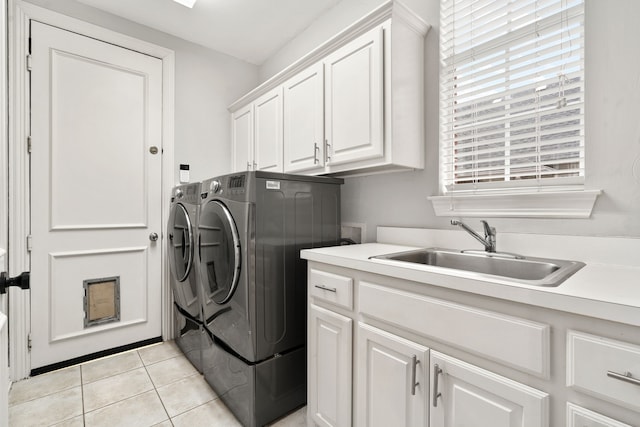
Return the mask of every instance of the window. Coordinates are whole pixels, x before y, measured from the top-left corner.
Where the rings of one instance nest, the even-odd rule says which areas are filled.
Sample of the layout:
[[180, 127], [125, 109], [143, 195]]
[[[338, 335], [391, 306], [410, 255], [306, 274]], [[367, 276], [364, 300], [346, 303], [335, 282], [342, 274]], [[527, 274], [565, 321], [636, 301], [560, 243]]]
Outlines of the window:
[[[550, 190], [582, 190], [585, 176], [584, 159], [584, 0], [441, 0], [440, 57], [441, 61], [440, 92], [441, 147], [440, 155], [442, 196], [430, 198], [435, 200], [447, 197], [452, 212], [454, 198], [481, 195], [541, 193]], [[518, 214], [500, 216], [528, 216], [520, 206]], [[479, 209], [478, 216], [486, 213]]]
[[584, 78], [584, 0], [441, 0], [440, 57], [440, 171], [441, 195], [429, 197], [438, 216], [478, 216], [507, 217], [588, 218], [600, 190], [585, 191]]

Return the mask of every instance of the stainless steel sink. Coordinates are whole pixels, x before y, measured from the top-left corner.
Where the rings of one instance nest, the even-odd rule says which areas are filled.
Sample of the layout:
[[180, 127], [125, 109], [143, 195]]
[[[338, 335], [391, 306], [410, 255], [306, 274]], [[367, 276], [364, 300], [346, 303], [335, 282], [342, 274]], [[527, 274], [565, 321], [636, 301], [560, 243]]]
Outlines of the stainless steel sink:
[[559, 285], [565, 280], [585, 265], [583, 262], [518, 256], [519, 255], [472, 251], [459, 251], [437, 248], [428, 248], [369, 257], [373, 259], [387, 260], [402, 263], [421, 264], [436, 267], [459, 270], [477, 273], [482, 276], [498, 278], [534, 286], [554, 287]]

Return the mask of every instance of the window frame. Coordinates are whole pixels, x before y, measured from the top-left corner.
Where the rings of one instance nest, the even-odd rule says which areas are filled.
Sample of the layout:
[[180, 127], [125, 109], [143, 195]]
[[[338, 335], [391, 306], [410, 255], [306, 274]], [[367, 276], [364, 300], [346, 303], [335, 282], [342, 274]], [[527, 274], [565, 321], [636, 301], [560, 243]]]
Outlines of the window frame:
[[[440, 44], [440, 108], [439, 175], [439, 195], [428, 197], [437, 216], [504, 217], [584, 218], [590, 217], [596, 199], [601, 190], [585, 190], [585, 170], [584, 155], [586, 148], [584, 134], [580, 135], [579, 174], [575, 177], [522, 179], [511, 181], [507, 180], [487, 183], [456, 184], [456, 172], [451, 170], [453, 162], [445, 162], [445, 155], [452, 156], [455, 151], [450, 142], [445, 142], [445, 122], [443, 114], [452, 113], [450, 99], [445, 99], [444, 91], [446, 87], [443, 83], [445, 62], [443, 51], [443, 44], [441, 39]], [[504, 167], [505, 171], [504, 176], [508, 176], [509, 161], [508, 152], [508, 126], [505, 126]], [[582, 94], [580, 113], [584, 126], [584, 113], [585, 95]], [[584, 55], [580, 68], [581, 84], [584, 89]], [[582, 37], [580, 41], [584, 47], [586, 29], [582, 21]], [[580, 15], [584, 16], [585, 2], [582, 1]], [[447, 0], [441, 0], [442, 7]], [[441, 21], [441, 32], [444, 25]], [[477, 168], [477, 160], [473, 166]], [[535, 166], [538, 172], [540, 166]], [[535, 126], [540, 126], [536, 121]]]

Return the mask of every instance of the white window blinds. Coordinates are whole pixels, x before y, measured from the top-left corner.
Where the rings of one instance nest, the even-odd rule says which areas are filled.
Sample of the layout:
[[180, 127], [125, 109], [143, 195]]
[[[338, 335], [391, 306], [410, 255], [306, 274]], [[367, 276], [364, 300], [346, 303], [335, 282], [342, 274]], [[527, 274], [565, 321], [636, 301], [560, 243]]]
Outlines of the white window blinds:
[[582, 184], [584, 179], [584, 0], [441, 0], [441, 161], [442, 181], [444, 193], [518, 188]]

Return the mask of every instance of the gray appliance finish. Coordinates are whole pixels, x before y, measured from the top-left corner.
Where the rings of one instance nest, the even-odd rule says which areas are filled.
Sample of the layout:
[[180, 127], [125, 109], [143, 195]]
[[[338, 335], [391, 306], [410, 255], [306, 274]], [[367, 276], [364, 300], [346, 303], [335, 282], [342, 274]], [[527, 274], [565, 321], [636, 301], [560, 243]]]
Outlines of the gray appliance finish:
[[201, 284], [204, 290], [203, 307], [204, 319], [203, 372], [207, 381], [241, 422], [247, 427], [262, 426], [306, 403], [306, 262], [300, 259], [299, 253], [302, 249], [339, 245], [340, 236], [340, 179], [270, 173], [256, 171], [227, 175], [203, 181], [199, 229], [199, 244]]
[[176, 186], [172, 191], [167, 234], [168, 253], [171, 275], [171, 286], [174, 299], [174, 316], [175, 342], [198, 371], [202, 372], [202, 339], [203, 330], [200, 282], [198, 272], [198, 257], [195, 251], [200, 203], [200, 182]]

